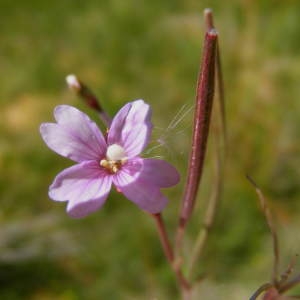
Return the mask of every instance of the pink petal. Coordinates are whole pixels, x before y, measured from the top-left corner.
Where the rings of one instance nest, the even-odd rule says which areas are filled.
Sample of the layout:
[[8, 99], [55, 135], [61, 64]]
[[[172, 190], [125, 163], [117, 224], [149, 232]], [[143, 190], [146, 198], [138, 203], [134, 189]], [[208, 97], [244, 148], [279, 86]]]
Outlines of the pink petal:
[[151, 213], [157, 213], [162, 211], [168, 203], [168, 199], [161, 193], [159, 188], [151, 183], [143, 180], [142, 177], [139, 177], [139, 172], [133, 174], [125, 168], [124, 168], [113, 177], [113, 181], [116, 186], [126, 197], [137, 205], [142, 209]]
[[88, 160], [99, 160], [104, 156], [107, 147], [103, 135], [95, 123], [91, 121], [87, 115], [73, 107], [65, 105], [62, 105], [55, 108], [54, 115], [58, 123], [43, 123], [40, 127], [40, 132], [45, 142], [52, 150], [65, 157], [67, 157], [77, 162], [80, 162]]
[[149, 105], [142, 100], [137, 100], [132, 102], [125, 105], [117, 114], [113, 120], [108, 135], [108, 145], [118, 144], [124, 148], [128, 157], [133, 157], [138, 155], [142, 152], [149, 142], [150, 137], [152, 128], [151, 119], [151, 110]]
[[106, 171], [100, 168], [97, 162], [93, 161], [89, 161], [87, 162], [83, 162], [66, 169], [57, 175], [57, 176], [49, 189], [49, 197], [56, 201], [69, 201], [67, 208], [67, 210], [70, 216], [77, 218], [83, 217], [93, 212], [101, 207], [104, 203], [111, 188], [112, 178]]
[[179, 182], [180, 178], [180, 176], [177, 170], [171, 165], [165, 161], [164, 160], [154, 159], [143, 159], [139, 158], [139, 160], [142, 160], [143, 167], [142, 168], [142, 174], [140, 175], [143, 179], [143, 180], [151, 183], [161, 188], [171, 187], [171, 186], [175, 185]]

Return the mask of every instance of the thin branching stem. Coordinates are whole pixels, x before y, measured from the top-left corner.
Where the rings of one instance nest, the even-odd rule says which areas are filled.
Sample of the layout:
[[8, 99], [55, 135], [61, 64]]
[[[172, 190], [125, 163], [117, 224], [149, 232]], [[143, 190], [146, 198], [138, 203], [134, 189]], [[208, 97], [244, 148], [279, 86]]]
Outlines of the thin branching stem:
[[266, 283], [264, 284], [257, 289], [254, 293], [249, 299], [250, 300], [256, 300], [259, 295], [263, 292], [267, 290], [272, 287], [272, 284], [270, 283]]
[[275, 286], [279, 285], [278, 284], [278, 280], [279, 258], [279, 245], [278, 238], [275, 226], [274, 225], [270, 211], [267, 205], [267, 202], [261, 190], [252, 178], [248, 175], [247, 174], [247, 178], [249, 181], [254, 187], [260, 201], [260, 204], [265, 217], [267, 222], [268, 227], [271, 233], [273, 244], [273, 256], [274, 260], [273, 264], [272, 281]]
[[284, 292], [289, 290], [295, 286], [299, 284], [300, 284], [300, 275], [297, 276], [289, 281], [285, 284], [279, 288], [280, 293], [284, 293]]
[[278, 282], [278, 286], [279, 288], [283, 286], [287, 281], [289, 277], [292, 273], [296, 263], [296, 256], [297, 258], [299, 256], [297, 255], [294, 257], [293, 257], [290, 263], [285, 271], [280, 276], [280, 280]]
[[218, 94], [219, 103], [220, 107], [221, 120], [222, 128], [222, 132], [224, 148], [226, 151], [227, 145], [227, 125], [226, 118], [225, 101], [224, 82], [221, 62], [220, 51], [219, 43], [217, 44], [216, 57], [216, 82]]
[[166, 230], [163, 218], [163, 216], [159, 213], [155, 214], [153, 214], [153, 216], [156, 222], [157, 228], [159, 235], [160, 240], [166, 257], [168, 261], [168, 262], [172, 264], [174, 260], [174, 256], [171, 244]]

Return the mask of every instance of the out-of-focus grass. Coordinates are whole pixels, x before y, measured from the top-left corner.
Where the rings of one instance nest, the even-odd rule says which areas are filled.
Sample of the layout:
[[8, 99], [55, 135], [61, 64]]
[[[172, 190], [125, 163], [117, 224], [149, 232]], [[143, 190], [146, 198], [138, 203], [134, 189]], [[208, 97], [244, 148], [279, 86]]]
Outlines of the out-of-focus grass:
[[[266, 281], [271, 270], [271, 243], [264, 219], [258, 208], [255, 193], [245, 178], [246, 173], [252, 175], [261, 186], [270, 199], [271, 206], [279, 222], [284, 268], [293, 254], [299, 252], [298, 221], [300, 207], [298, 203], [300, 192], [299, 180], [300, 72], [300, 3], [296, 1], [231, 1], [223, 4], [219, 1], [124, 1], [120, 0], [108, 1], [15, 1], [1, 0], [0, 5], [0, 80], [1, 84], [0, 95], [1, 114], [0, 123], [0, 212], [0, 299], [173, 299], [177, 295], [173, 276], [165, 262], [151, 219], [117, 193], [112, 195], [103, 210], [83, 220], [71, 220], [65, 215], [64, 204], [51, 202], [47, 196], [48, 186], [56, 174], [71, 163], [50, 151], [42, 142], [38, 132], [39, 123], [52, 120], [52, 109], [58, 104], [66, 103], [80, 107], [96, 118], [95, 113], [90, 111], [65, 88], [64, 77], [70, 73], [76, 73], [96, 91], [109, 113], [113, 114], [127, 101], [142, 97], [153, 106], [154, 132], [153, 147], [161, 140], [163, 146], [149, 155], [162, 155], [176, 165], [184, 176], [188, 153], [192, 113], [188, 114], [173, 130], [166, 128], [181, 106], [192, 107], [203, 36], [202, 11], [206, 6], [213, 7], [220, 38], [227, 96], [228, 128], [228, 156], [223, 203], [218, 215], [218, 221], [211, 238], [204, 265], [199, 265], [199, 272], [206, 271], [211, 276], [199, 286], [199, 294], [205, 299], [244, 299], [261, 283]], [[186, 242], [190, 244], [201, 224], [200, 216], [211, 188], [212, 159], [209, 155], [199, 203]], [[175, 228], [182, 184], [167, 193], [172, 199], [165, 215], [171, 231]]]

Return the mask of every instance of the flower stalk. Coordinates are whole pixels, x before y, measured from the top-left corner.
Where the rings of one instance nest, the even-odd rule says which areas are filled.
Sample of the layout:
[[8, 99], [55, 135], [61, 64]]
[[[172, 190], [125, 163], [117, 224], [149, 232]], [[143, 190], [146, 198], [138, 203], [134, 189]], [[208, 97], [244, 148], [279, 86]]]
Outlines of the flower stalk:
[[162, 214], [160, 213], [156, 213], [158, 214], [152, 214], [155, 220], [157, 229], [159, 235], [160, 241], [164, 251], [166, 258], [175, 274], [177, 280], [181, 289], [183, 295], [185, 295], [185, 298], [188, 299], [187, 296], [189, 293], [191, 289], [191, 287], [189, 283], [183, 275], [179, 267], [177, 265], [176, 266], [174, 253], [169, 239], [166, 229]]
[[203, 169], [205, 155], [211, 115], [214, 92], [215, 80], [215, 67], [217, 43], [217, 39], [218, 35], [215, 29], [207, 30], [205, 37], [202, 63], [200, 72], [198, 78], [196, 97], [196, 105], [194, 117], [194, 127], [192, 141], [192, 148], [189, 161], [188, 174], [184, 192], [180, 214], [179, 224], [176, 239], [176, 249], [180, 249], [186, 225], [192, 213], [194, 206]]
[[298, 275], [293, 278], [289, 280], [289, 277], [292, 273], [295, 263], [294, 259], [293, 259], [284, 273], [279, 276], [279, 246], [277, 233], [273, 221], [271, 213], [264, 195], [261, 190], [255, 182], [249, 175], [247, 178], [254, 187], [257, 195], [259, 199], [261, 207], [267, 223], [269, 229], [271, 233], [273, 244], [273, 257], [274, 255], [272, 278], [271, 282], [264, 284], [256, 290], [249, 300], [254, 300], [258, 298], [258, 296], [264, 292], [263, 299], [266, 300], [289, 299], [294, 298], [299, 298], [299, 295], [291, 297], [286, 296], [282, 295], [300, 283], [300, 275]]

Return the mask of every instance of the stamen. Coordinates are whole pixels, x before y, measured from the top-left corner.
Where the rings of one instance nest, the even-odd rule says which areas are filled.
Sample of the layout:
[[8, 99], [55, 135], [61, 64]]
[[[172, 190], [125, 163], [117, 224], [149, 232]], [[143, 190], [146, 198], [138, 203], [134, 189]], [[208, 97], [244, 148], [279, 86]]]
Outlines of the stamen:
[[102, 159], [99, 164], [104, 168], [109, 171], [109, 172], [114, 174], [118, 172], [122, 166], [123, 165], [127, 162], [127, 160], [124, 148], [116, 144], [112, 144], [114, 145], [110, 145], [107, 149], [106, 155], [106, 159]]
[[100, 166], [105, 167], [103, 168], [108, 168], [109, 166], [109, 164], [107, 160], [106, 159], [102, 159], [100, 162]]

